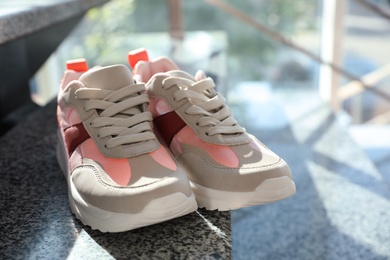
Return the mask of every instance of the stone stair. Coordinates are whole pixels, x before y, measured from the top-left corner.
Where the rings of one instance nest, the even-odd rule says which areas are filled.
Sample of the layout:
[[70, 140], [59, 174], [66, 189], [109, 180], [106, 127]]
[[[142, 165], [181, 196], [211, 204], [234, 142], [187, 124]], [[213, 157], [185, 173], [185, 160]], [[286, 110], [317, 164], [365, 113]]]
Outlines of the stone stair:
[[80, 20], [88, 9], [104, 3], [109, 0], [30, 0], [20, 1], [6, 0], [0, 2], [0, 74], [2, 78], [0, 82], [0, 248], [0, 259], [170, 259], [227, 259], [231, 258], [231, 233], [230, 212], [221, 212], [201, 210], [183, 217], [156, 225], [122, 233], [102, 233], [84, 226], [72, 215], [68, 205], [67, 185], [56, 160], [56, 104], [54, 100], [41, 109], [30, 101], [29, 80], [48, 57]]
[[102, 233], [85, 226], [72, 215], [68, 203], [67, 185], [56, 159], [57, 130], [56, 113], [56, 103], [53, 99], [51, 103], [31, 114], [26, 120], [15, 127], [0, 138], [0, 210], [1, 214], [0, 223], [0, 259], [62, 259], [66, 258], [75, 259], [156, 259], [189, 259], [212, 259], [216, 258], [225, 259], [231, 258], [231, 233], [230, 212], [207, 211], [201, 209], [189, 215], [166, 222], [123, 233]]
[[[315, 91], [291, 89], [275, 92], [267, 102], [274, 103], [275, 111], [266, 111], [276, 118], [287, 118], [288, 124], [275, 129], [257, 127], [251, 129], [251, 122], [241, 122], [268, 146], [286, 160], [290, 165], [297, 188], [297, 193], [293, 197], [277, 203], [242, 209], [232, 212], [233, 259], [390, 259], [390, 189], [385, 179], [361, 147], [353, 140], [347, 128], [341, 125], [338, 118], [318, 96]], [[263, 115], [259, 110], [259, 117]]]
[[29, 81], [36, 72], [68, 34], [79, 22], [89, 8], [104, 4], [109, 0], [69, 0], [65, 1], [57, 0], [22, 0], [18, 1], [8, 0], [2, 0], [0, 4], [0, 73], [1, 77], [0, 86], [0, 136], [4, 133], [23, 120], [28, 113], [38, 108], [31, 100]]

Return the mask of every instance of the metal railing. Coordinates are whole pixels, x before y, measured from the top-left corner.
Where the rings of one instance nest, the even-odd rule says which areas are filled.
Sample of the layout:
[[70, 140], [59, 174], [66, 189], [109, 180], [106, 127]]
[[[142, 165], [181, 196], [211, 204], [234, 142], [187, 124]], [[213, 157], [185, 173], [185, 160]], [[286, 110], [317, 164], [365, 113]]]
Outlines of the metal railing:
[[[340, 104], [345, 100], [357, 95], [366, 90], [374, 93], [388, 102], [390, 102], [390, 95], [381, 89], [375, 88], [375, 84], [386, 77], [390, 76], [390, 64], [376, 70], [367, 74], [362, 77], [358, 77], [346, 69], [333, 62], [328, 62], [322, 57], [305, 48], [258, 21], [244, 12], [232, 6], [221, 0], [203, 0], [204, 2], [225, 12], [238, 19], [274, 40], [287, 46], [307, 56], [323, 65], [328, 67], [335, 73], [345, 77], [352, 81], [342, 86], [331, 86], [330, 102], [333, 109], [336, 110], [340, 109]], [[363, 6], [383, 17], [390, 20], [390, 14], [377, 6], [365, 0], [355, 0]], [[368, 123], [390, 123], [390, 112], [387, 112], [377, 117], [366, 122]], [[340, 1], [348, 1], [346, 0], [336, 0], [335, 4], [340, 4]], [[335, 26], [343, 26], [339, 24]]]

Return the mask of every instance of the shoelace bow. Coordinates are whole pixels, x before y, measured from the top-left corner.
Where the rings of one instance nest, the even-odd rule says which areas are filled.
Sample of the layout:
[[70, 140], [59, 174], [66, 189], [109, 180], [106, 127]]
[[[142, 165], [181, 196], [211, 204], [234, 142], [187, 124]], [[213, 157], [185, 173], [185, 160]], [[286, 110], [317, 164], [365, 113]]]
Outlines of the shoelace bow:
[[211, 78], [204, 79], [196, 82], [183, 78], [177, 77], [168, 77], [163, 82], [163, 88], [168, 89], [175, 85], [180, 87], [180, 90], [174, 91], [174, 100], [179, 101], [186, 99], [190, 99], [193, 105], [186, 110], [185, 113], [193, 115], [201, 115], [197, 123], [200, 126], [210, 126], [206, 132], [206, 135], [210, 135], [210, 136], [218, 134], [229, 135], [244, 133], [245, 129], [238, 125], [237, 121], [233, 117], [229, 108], [226, 104], [226, 99], [219, 93], [215, 91], [215, 84]]
[[121, 145], [132, 144], [149, 140], [156, 139], [151, 127], [152, 114], [145, 109], [146, 105], [149, 101], [143, 84], [137, 84], [124, 87], [118, 90], [109, 90], [89, 88], [76, 90], [76, 99], [87, 99], [84, 104], [85, 111], [89, 111], [93, 109], [97, 110], [99, 116], [90, 122], [92, 127], [99, 128], [98, 135], [99, 138], [111, 137], [105, 144], [105, 148], [113, 148]]

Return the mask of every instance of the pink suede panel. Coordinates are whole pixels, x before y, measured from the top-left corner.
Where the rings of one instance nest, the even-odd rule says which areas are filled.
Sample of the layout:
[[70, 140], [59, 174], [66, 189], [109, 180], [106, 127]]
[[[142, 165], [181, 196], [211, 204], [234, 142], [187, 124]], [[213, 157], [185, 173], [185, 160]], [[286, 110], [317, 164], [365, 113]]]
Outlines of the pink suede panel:
[[177, 137], [177, 135], [175, 135], [172, 140], [170, 145], [170, 149], [174, 155], [176, 155], [183, 152], [182, 146], [181, 145]]
[[123, 158], [119, 159], [106, 157], [100, 152], [92, 139], [90, 138], [81, 144], [80, 147], [81, 154], [83, 158], [88, 158], [93, 160], [100, 164], [113, 181], [122, 186], [126, 186], [129, 182], [131, 177], [131, 170], [128, 159]]
[[66, 70], [68, 71], [65, 71], [61, 80], [60, 85], [60, 89], [63, 90], [64, 90], [67, 85], [72, 81], [74, 80], [78, 80], [84, 72], [77, 72], [70, 70]]
[[65, 129], [76, 124], [79, 124], [81, 121], [80, 117], [78, 113], [73, 107], [67, 106], [59, 106], [59, 108], [57, 112], [58, 122], [61, 127], [61, 128]]
[[75, 167], [76, 167], [82, 164], [82, 158], [79, 146], [78, 148], [76, 148], [72, 154], [69, 159], [69, 166], [71, 172]]
[[157, 162], [163, 166], [171, 170], [176, 171], [177, 167], [176, 163], [174, 161], [165, 148], [161, 145], [160, 145], [159, 149], [156, 150], [150, 153], [151, 157]]
[[90, 138], [90, 137], [83, 124], [79, 122], [79, 124], [74, 125], [64, 129], [64, 142], [67, 149], [68, 155], [70, 156], [79, 145]]
[[165, 101], [160, 98], [149, 98], [149, 104], [148, 108], [151, 113], [152, 113], [153, 117], [153, 118], [167, 113], [172, 111], [172, 109], [167, 105]]
[[73, 108], [68, 112], [68, 116], [67, 121], [69, 125], [74, 125], [80, 123], [81, 121], [80, 117], [77, 111]]
[[152, 114], [153, 118], [157, 117], [158, 115], [156, 108], [156, 105], [159, 99], [157, 98], [153, 98], [149, 97], [149, 100], [148, 109]]
[[222, 165], [233, 168], [237, 168], [239, 165], [239, 160], [237, 156], [234, 152], [229, 146], [225, 146], [207, 143], [200, 139], [189, 126], [186, 126], [176, 135], [179, 142], [182, 143], [199, 147], [206, 151], [213, 159]]
[[156, 106], [156, 110], [158, 115], [162, 115], [172, 111], [172, 109], [168, 106], [164, 100], [161, 99], [157, 101]]
[[70, 115], [74, 109], [73, 107], [66, 107], [68, 106], [63, 107], [59, 106], [58, 113], [58, 121], [61, 128], [64, 129], [69, 127], [73, 124], [69, 124], [69, 119]]

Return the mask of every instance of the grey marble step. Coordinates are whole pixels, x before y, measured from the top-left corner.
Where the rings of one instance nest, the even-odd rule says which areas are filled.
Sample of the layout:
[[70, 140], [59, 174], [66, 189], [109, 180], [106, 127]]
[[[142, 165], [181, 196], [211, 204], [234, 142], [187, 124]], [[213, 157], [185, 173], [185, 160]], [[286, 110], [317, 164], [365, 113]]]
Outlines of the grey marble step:
[[68, 34], [78, 23], [82, 18], [87, 10], [91, 8], [108, 2], [108, 0], [1, 0], [0, 4], [0, 74], [1, 78], [0, 85], [0, 135], [12, 128], [19, 121], [24, 120], [24, 116], [20, 117], [19, 111], [24, 111], [32, 106], [29, 81], [32, 77]]
[[285, 119], [274, 128], [257, 126], [253, 127], [253, 123], [244, 121], [243, 124], [262, 141], [286, 160], [290, 165], [297, 188], [297, 193], [289, 199], [272, 204], [253, 207], [232, 212], [233, 252], [233, 259], [386, 259], [390, 259], [390, 188], [388, 183], [358, 145], [353, 141], [346, 128], [340, 125], [338, 118], [318, 96], [314, 91], [294, 89], [284, 89], [274, 94], [267, 102], [273, 106], [273, 110], [259, 110], [257, 114], [260, 117], [270, 116], [276, 120]]
[[30, 34], [43, 29], [53, 24], [59, 23], [84, 13], [91, 8], [108, 2], [108, 0], [4, 0], [0, 2], [0, 44], [10, 41], [25, 35]]
[[68, 205], [66, 182], [56, 160], [56, 105], [54, 101], [30, 115], [27, 120], [17, 126], [0, 138], [0, 259], [63, 259], [68, 257], [72, 259], [149, 259], [153, 258], [166, 259], [211, 259], [218, 258], [227, 259], [231, 258], [231, 231], [230, 212], [222, 212], [201, 210], [183, 217], [159, 224], [123, 233], [102, 233], [85, 226], [72, 215]]

